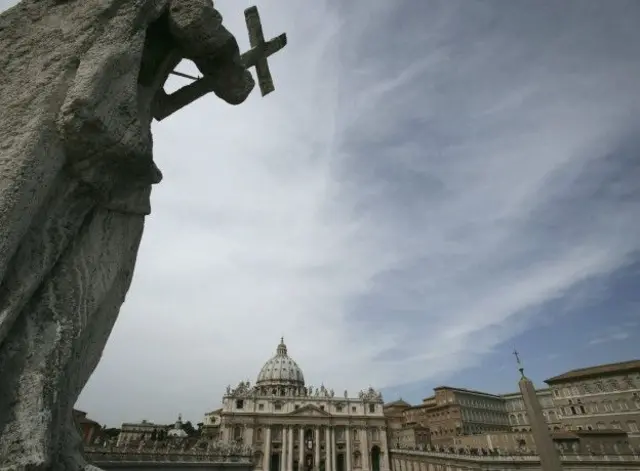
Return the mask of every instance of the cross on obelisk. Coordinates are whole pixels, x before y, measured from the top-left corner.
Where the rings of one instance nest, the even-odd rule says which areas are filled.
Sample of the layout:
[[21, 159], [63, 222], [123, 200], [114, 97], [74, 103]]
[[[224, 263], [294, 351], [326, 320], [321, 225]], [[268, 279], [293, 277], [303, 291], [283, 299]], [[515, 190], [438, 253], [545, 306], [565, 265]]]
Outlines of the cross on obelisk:
[[519, 357], [519, 352], [515, 349], [514, 348], [513, 354], [516, 358], [517, 363], [519, 367], [518, 369], [521, 374], [522, 378], [524, 378], [524, 368], [521, 362], [520, 355]]
[[518, 351], [514, 349], [513, 354], [516, 358], [518, 365], [521, 365], [520, 356], [519, 358], [519, 353]]
[[[245, 19], [249, 35], [251, 49], [241, 55], [241, 58], [246, 68], [255, 67], [258, 80], [258, 84], [263, 97], [275, 90], [267, 59], [287, 45], [287, 35], [284, 33], [268, 41], [265, 41], [260, 18], [257, 7], [253, 6], [244, 11]], [[171, 74], [194, 80], [200, 79], [200, 77], [196, 77], [173, 70]]]

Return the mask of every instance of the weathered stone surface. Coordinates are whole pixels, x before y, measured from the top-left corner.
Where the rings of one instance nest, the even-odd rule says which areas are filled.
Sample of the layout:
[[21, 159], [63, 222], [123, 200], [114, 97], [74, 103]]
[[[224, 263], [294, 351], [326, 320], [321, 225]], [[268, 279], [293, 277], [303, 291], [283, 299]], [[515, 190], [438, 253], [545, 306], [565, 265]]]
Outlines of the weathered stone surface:
[[145, 218], [149, 211], [150, 187], [162, 178], [153, 162], [150, 126], [153, 113], [169, 98], [161, 90], [169, 72], [182, 57], [194, 60], [205, 76], [206, 87], [231, 104], [242, 103], [255, 85], [241, 62], [236, 41], [224, 27], [210, 0], [25, 0], [0, 16], [0, 217], [0, 470], [75, 470], [87, 468], [72, 417], [72, 407], [99, 360], [130, 285]]

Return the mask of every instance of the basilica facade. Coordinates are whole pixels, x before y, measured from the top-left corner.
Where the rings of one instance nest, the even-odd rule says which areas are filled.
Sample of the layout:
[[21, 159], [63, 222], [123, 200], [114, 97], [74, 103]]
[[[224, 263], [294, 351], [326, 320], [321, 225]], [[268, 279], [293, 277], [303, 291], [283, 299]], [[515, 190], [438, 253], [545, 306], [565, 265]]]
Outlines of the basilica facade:
[[274, 356], [264, 364], [254, 385], [243, 381], [234, 388], [228, 387], [224, 396], [222, 408], [205, 415], [204, 423], [205, 429], [216, 430], [216, 435], [224, 441], [234, 441], [252, 448], [255, 470], [266, 471], [390, 471], [389, 455], [382, 395], [372, 388], [362, 391], [355, 397], [350, 397], [345, 390], [341, 395], [323, 385], [318, 388], [306, 385], [302, 370], [288, 354], [286, 345], [282, 339]]

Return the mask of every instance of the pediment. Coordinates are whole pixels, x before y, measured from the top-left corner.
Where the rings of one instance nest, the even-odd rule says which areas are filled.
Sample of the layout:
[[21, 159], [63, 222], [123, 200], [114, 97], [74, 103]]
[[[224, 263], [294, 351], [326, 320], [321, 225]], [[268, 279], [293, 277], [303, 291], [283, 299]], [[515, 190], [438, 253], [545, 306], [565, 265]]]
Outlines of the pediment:
[[316, 406], [312, 405], [307, 405], [293, 411], [289, 414], [290, 416], [313, 417], [327, 417], [332, 415]]

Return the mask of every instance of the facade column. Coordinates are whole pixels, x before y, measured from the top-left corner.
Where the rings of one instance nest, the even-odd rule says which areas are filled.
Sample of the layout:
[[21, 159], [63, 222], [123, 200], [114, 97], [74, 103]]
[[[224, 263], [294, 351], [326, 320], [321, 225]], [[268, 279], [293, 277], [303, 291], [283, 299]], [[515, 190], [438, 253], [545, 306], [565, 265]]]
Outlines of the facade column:
[[335, 426], [331, 428], [331, 463], [332, 469], [333, 471], [337, 471], [337, 463], [336, 442], [336, 433]]
[[351, 451], [352, 433], [351, 429], [348, 425], [345, 429], [346, 437], [346, 457], [345, 461], [346, 465], [346, 471], [352, 471], [352, 453]]
[[300, 471], [303, 469], [304, 463], [304, 451], [305, 447], [304, 438], [304, 427], [300, 427], [299, 434], [299, 450], [298, 465], [298, 469], [294, 471]]
[[380, 432], [381, 452], [382, 452], [380, 468], [381, 468], [381, 471], [390, 471], [391, 467], [390, 454], [388, 444], [388, 439], [387, 434], [386, 427], [381, 427]]
[[244, 438], [243, 436], [244, 445], [249, 446], [253, 446], [254, 440], [254, 434], [255, 432], [253, 427], [251, 426], [246, 426], [244, 430]]
[[320, 429], [318, 426], [315, 430], [315, 458], [314, 469], [319, 471], [320, 467]]
[[331, 428], [326, 426], [325, 433], [325, 471], [332, 471], [331, 446]]
[[288, 457], [287, 470], [290, 471], [294, 471], [293, 468], [293, 458], [294, 454], [293, 441], [294, 430], [292, 426], [288, 432], [288, 444], [287, 453]]
[[263, 471], [269, 471], [270, 464], [271, 458], [271, 427], [267, 425], [265, 433], [264, 452], [262, 467]]
[[364, 471], [370, 471], [370, 453], [368, 439], [368, 426], [363, 426], [360, 431], [362, 452], [362, 466]]
[[287, 461], [287, 428], [284, 426], [282, 426], [281, 441], [281, 446], [280, 467], [280, 471], [288, 471], [286, 467]]

